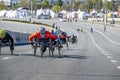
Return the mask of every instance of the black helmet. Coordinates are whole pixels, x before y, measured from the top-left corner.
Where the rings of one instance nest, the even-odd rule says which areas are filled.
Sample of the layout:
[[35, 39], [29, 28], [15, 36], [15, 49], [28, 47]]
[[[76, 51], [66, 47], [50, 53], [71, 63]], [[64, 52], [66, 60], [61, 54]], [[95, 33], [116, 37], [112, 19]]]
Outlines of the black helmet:
[[42, 34], [45, 34], [46, 29], [43, 27], [40, 29], [40, 33]]

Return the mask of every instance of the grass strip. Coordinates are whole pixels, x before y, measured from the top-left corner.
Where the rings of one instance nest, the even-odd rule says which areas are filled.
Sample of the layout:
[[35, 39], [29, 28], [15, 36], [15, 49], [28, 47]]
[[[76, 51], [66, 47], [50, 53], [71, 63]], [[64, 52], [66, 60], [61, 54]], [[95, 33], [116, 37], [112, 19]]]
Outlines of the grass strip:
[[3, 21], [9, 21], [16, 22], [20, 22], [24, 23], [33, 24], [45, 26], [51, 27], [51, 25], [42, 23], [34, 22], [27, 21], [21, 20], [17, 20], [7, 19], [3, 19]]

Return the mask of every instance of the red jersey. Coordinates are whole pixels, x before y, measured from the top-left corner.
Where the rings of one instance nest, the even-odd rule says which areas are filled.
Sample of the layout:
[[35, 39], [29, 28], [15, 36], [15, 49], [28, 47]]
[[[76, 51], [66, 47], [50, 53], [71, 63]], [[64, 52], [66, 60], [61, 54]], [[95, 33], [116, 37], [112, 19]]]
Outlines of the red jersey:
[[[29, 41], [32, 42], [32, 40], [37, 38], [40, 39], [42, 38], [42, 36], [40, 32], [38, 31], [36, 31], [36, 32], [30, 35], [29, 37]], [[45, 31], [45, 39], [47, 39], [51, 38], [55, 40], [57, 39], [57, 36], [56, 36], [50, 32], [49, 31]]]

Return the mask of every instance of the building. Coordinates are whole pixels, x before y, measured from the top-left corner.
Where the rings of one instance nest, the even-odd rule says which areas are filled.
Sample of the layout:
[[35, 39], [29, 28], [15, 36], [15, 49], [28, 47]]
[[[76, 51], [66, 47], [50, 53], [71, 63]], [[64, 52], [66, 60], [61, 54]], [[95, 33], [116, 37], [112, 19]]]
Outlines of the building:
[[[113, 1], [112, 0], [108, 0], [106, 1]], [[114, 1], [120, 1], [118, 0], [113, 0]], [[104, 2], [107, 0], [104, 0], [103, 1]]]
[[14, 4], [16, 4], [20, 2], [20, 0], [0, 0], [0, 2], [3, 1], [4, 2], [6, 6], [10, 6]]
[[0, 0], [0, 2], [3, 1], [5, 4], [6, 5], [8, 6], [11, 5], [11, 0], [4, 0]]

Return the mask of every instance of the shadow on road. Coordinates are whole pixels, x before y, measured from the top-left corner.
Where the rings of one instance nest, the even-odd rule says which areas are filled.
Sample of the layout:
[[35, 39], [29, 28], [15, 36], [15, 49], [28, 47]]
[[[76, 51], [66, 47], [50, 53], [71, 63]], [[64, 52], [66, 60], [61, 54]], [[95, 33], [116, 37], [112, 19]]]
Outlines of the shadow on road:
[[19, 54], [12, 54], [14, 55], [10, 54], [0, 54], [0, 56], [7, 56], [5, 55], [10, 56], [19, 56]]
[[[45, 55], [41, 58], [65, 58], [78, 59], [87, 59], [89, 57], [87, 56], [75, 55], [60, 55], [62, 56], [55, 55], [53, 56]], [[35, 55], [35, 56], [32, 54], [12, 54], [14, 55], [8, 54], [0, 54], [0, 56], [7, 56], [5, 55], [10, 56], [28, 56], [39, 57], [40, 59], [40, 55]]]
[[75, 55], [62, 55], [57, 58], [67, 58], [80, 59], [87, 59], [88, 57], [89, 56], [85, 56]]

